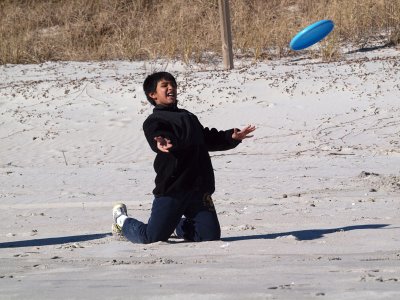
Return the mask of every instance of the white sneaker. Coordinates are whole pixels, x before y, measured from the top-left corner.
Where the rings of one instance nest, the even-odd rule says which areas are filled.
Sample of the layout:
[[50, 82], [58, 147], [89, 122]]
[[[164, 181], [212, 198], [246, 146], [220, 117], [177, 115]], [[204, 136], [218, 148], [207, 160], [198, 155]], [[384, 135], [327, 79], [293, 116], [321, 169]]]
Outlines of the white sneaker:
[[112, 226], [113, 232], [116, 231], [116, 233], [121, 233], [122, 231], [122, 227], [118, 225], [117, 221], [118, 217], [119, 217], [122, 215], [128, 216], [127, 212], [127, 208], [125, 204], [121, 203], [118, 203], [114, 205], [112, 210], [113, 214], [113, 218], [114, 222]]

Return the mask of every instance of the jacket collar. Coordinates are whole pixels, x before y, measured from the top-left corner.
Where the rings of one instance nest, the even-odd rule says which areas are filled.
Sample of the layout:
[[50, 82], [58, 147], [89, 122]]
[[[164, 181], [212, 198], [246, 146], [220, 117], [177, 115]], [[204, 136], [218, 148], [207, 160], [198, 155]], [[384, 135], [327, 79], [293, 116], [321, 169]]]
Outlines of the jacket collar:
[[179, 111], [179, 109], [176, 104], [174, 106], [170, 106], [156, 105], [153, 110], [154, 111]]

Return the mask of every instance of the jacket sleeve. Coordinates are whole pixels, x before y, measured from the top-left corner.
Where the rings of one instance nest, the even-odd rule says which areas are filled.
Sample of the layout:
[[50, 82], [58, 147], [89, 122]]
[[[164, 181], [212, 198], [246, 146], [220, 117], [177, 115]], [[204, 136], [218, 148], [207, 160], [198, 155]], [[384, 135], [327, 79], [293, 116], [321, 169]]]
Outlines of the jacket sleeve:
[[232, 135], [234, 130], [232, 129], [227, 130], [223, 131], [218, 131], [217, 129], [213, 128], [209, 129], [207, 127], [203, 129], [205, 141], [208, 151], [220, 151], [229, 150], [235, 148], [239, 143], [240, 145], [241, 141], [233, 140]]
[[164, 121], [158, 119], [152, 118], [151, 119], [147, 119], [143, 124], [143, 128], [145, 136], [152, 150], [157, 153], [162, 153], [157, 147], [157, 142], [153, 139], [156, 137], [161, 136], [170, 140], [173, 146], [173, 148], [176, 146], [177, 140], [176, 136], [173, 133], [173, 131], [170, 124]]

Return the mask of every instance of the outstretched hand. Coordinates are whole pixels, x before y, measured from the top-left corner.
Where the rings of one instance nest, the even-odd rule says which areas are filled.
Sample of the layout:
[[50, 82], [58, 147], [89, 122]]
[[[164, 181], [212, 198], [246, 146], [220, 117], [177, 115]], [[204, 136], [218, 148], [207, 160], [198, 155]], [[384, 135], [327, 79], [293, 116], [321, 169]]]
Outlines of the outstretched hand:
[[232, 137], [234, 140], [238, 140], [240, 141], [244, 139], [253, 137], [253, 135], [248, 135], [256, 129], [254, 125], [249, 125], [244, 128], [240, 130], [234, 128], [234, 133], [233, 131]]
[[161, 151], [165, 153], [168, 153], [170, 148], [173, 146], [171, 142], [172, 141], [168, 139], [160, 136], [156, 137], [154, 139], [157, 143], [157, 148]]

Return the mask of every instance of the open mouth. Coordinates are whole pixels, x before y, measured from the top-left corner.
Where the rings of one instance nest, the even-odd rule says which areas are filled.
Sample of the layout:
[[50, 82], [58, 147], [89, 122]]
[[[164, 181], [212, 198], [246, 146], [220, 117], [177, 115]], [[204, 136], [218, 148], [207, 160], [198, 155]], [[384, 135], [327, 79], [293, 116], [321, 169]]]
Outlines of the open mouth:
[[166, 96], [171, 97], [176, 97], [176, 94], [172, 92], [170, 92], [166, 94], [168, 95]]

